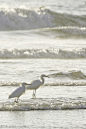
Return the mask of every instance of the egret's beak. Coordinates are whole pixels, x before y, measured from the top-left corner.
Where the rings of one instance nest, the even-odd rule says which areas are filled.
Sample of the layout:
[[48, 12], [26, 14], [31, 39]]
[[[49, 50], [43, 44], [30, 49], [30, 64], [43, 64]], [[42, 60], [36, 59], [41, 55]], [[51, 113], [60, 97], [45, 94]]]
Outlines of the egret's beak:
[[25, 85], [29, 85], [31, 84], [25, 83]]
[[50, 78], [49, 75], [44, 76]]

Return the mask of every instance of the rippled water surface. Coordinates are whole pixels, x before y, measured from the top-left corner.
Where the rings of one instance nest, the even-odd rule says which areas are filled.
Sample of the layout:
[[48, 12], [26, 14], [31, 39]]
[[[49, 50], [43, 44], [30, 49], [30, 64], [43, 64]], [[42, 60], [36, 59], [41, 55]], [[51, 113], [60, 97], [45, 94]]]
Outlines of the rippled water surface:
[[[52, 111], [41, 111], [21, 112], [22, 111], [16, 112], [17, 111], [13, 112], [1, 112], [0, 114], [1, 122], [0, 127], [1, 129], [5, 128], [7, 129], [11, 128], [9, 129], [17, 128], [15, 129], [21, 128], [19, 129], [23, 128], [26, 129], [30, 128], [35, 129], [33, 128], [38, 129], [42, 128], [47, 129], [53, 128], [69, 129], [67, 128], [73, 129], [71, 128], [78, 129], [76, 128], [80, 129], [82, 129], [80, 128], [85, 129], [86, 125], [86, 111], [84, 110], [72, 110], [58, 111], [54, 111], [50, 110]], [[9, 115], [9, 119], [8, 117]], [[4, 122], [5, 120], [5, 124]]]
[[[86, 36], [86, 0], [76, 0], [78, 1], [70, 0], [59, 0], [61, 1], [53, 0], [38, 0], [28, 1], [16, 0], [16, 3], [12, 0], [1, 0], [0, 3], [0, 129], [14, 129], [28, 128], [32, 129], [35, 128], [39, 129], [43, 128], [48, 129], [52, 128], [67, 129], [85, 129], [86, 127], [85, 121], [86, 111], [86, 75]], [[14, 102], [14, 98], [8, 99], [9, 95], [16, 89], [24, 82], [31, 84], [32, 80], [38, 79], [41, 74], [47, 75], [51, 78], [45, 78], [45, 82], [43, 86], [36, 90], [36, 99], [33, 99], [32, 96], [33, 91], [27, 90], [25, 92], [20, 98], [18, 103]]]

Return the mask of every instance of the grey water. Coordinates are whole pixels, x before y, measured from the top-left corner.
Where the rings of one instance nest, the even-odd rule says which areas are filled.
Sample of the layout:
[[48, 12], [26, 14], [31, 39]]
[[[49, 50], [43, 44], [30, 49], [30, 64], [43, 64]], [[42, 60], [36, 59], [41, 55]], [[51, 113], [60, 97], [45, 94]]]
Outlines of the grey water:
[[[49, 128], [70, 129], [74, 128], [75, 129], [80, 128], [85, 129], [86, 125], [85, 123], [86, 109], [86, 66], [86, 19], [85, 15], [86, 9], [86, 0], [76, 0], [78, 1], [70, 0], [62, 0], [58, 1], [54, 0], [40, 1], [32, 0], [34, 1], [25, 0], [27, 1], [17, 0], [15, 2], [12, 0], [1, 0], [0, 3], [0, 128], [2, 129], [6, 128], [7, 129], [35, 128], [39, 129], [43, 128], [47, 129]], [[9, 94], [10, 94], [24, 82], [29, 83], [33, 80], [38, 79], [41, 74], [45, 74], [50, 76], [50, 78], [45, 78], [45, 84], [37, 90], [37, 99], [32, 99], [32, 91], [26, 91], [20, 98], [19, 103], [15, 104], [14, 99], [8, 99]]]

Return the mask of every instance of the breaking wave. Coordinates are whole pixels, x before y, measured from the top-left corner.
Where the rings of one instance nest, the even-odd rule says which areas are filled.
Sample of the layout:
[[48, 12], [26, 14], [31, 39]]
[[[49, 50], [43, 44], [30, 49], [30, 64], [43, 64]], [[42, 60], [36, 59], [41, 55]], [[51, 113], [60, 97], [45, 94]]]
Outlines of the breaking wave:
[[4, 102], [0, 103], [0, 111], [22, 111], [37, 110], [69, 110], [73, 109], [71, 110], [76, 109], [86, 109], [86, 99], [84, 98], [69, 99], [63, 98], [55, 98], [51, 99], [45, 98], [46, 99], [38, 98], [40, 99], [35, 99], [25, 100], [19, 101], [19, 103], [12, 102], [8, 101], [9, 102]]
[[47, 32], [51, 34], [51, 33], [54, 34], [54, 38], [59, 38], [57, 37], [62, 38], [78, 38], [76, 37], [81, 38], [86, 38], [86, 27], [78, 27], [74, 26], [76, 27], [72, 26], [62, 26], [60, 27], [46, 28], [45, 27], [42, 31], [46, 32], [47, 34]]
[[39, 7], [41, 8], [31, 9], [18, 8], [10, 9], [12, 8], [7, 9], [1, 8], [0, 11], [0, 30], [25, 30], [34, 29], [55, 27], [63, 27], [65, 26], [86, 27], [86, 16], [84, 15], [75, 15], [65, 14], [64, 12], [64, 14], [56, 12], [53, 11], [44, 7]]
[[38, 58], [45, 58], [60, 59], [73, 59], [86, 58], [86, 48], [71, 50], [54, 49], [53, 48], [51, 49], [0, 49], [0, 57], [1, 59], [5, 59], [8, 58], [6, 59], [13, 58], [35, 58], [33, 59]]
[[86, 76], [83, 72], [79, 71], [70, 71], [68, 72], [67, 72], [63, 73], [65, 72], [60, 72], [49, 75], [49, 76], [54, 78], [61, 77], [67, 77], [73, 80], [75, 80], [86, 79]]

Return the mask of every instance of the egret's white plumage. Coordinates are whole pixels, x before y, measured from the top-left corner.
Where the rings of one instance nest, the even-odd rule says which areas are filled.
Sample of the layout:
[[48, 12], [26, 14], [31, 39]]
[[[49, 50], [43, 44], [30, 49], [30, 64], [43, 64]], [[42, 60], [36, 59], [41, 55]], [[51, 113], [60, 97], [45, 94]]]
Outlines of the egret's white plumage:
[[[27, 85], [27, 90], [33, 90], [33, 99], [35, 97], [36, 99], [36, 89], [37, 89], [44, 84], [44, 77], [49, 77], [43, 74], [40, 76], [40, 79], [42, 80], [35, 80], [30, 83], [28, 87]], [[35, 89], [35, 94], [34, 92]]]
[[9, 100], [11, 98], [17, 98], [17, 101], [15, 99], [15, 103], [16, 101], [17, 103], [19, 98], [24, 92], [25, 94], [25, 84], [27, 83], [22, 83], [22, 86], [13, 91], [9, 96]]

